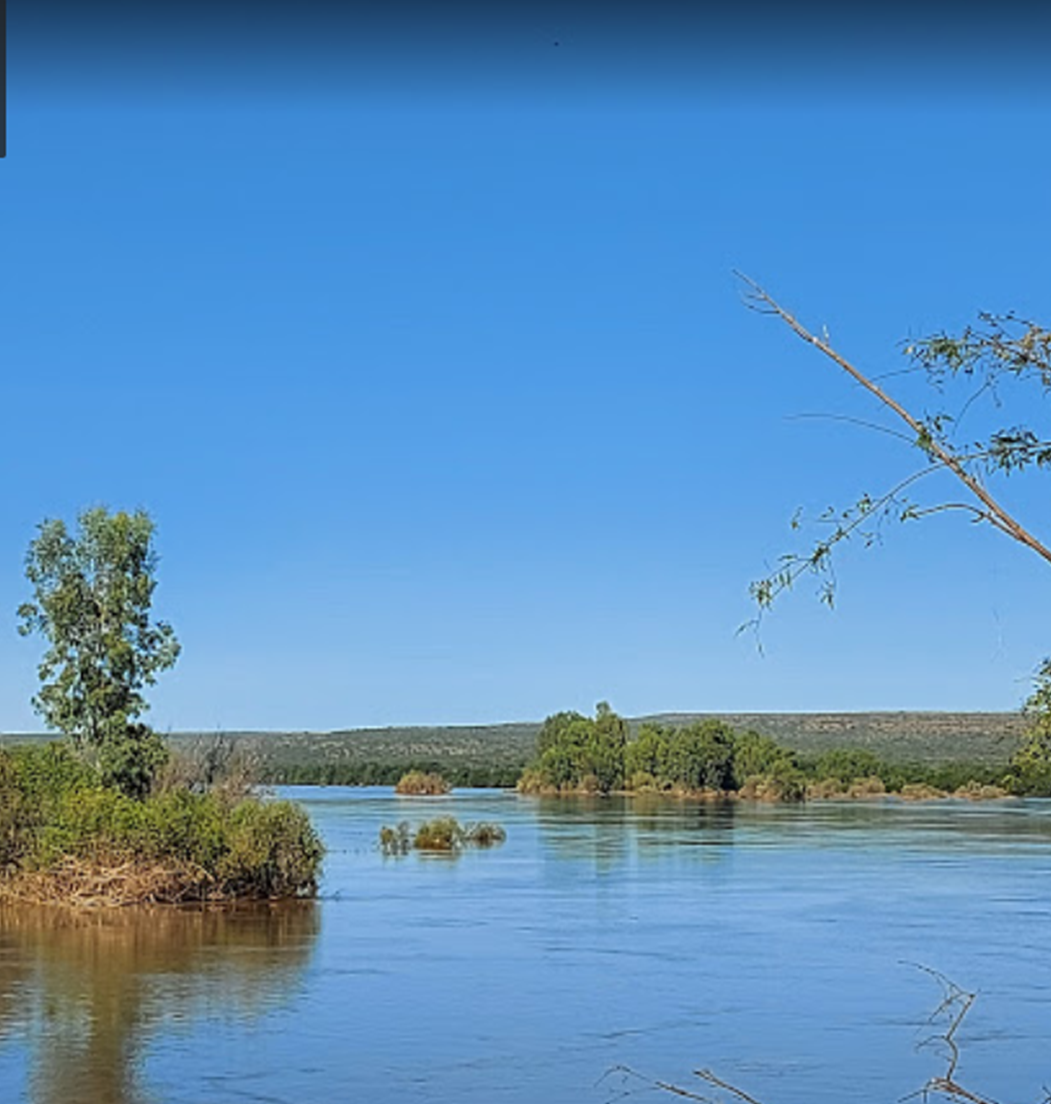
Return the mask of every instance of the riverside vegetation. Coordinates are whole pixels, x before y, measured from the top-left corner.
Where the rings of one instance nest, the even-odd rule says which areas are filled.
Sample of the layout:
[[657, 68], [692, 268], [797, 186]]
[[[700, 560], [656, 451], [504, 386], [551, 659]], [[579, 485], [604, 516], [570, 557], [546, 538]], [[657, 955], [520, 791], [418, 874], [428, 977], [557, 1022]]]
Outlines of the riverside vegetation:
[[220, 743], [195, 754], [173, 755], [158, 735], [138, 718], [148, 708], [142, 690], [176, 662], [180, 647], [169, 624], [150, 620], [157, 558], [152, 546], [153, 523], [145, 512], [111, 514], [100, 507], [81, 513], [75, 534], [60, 521], [44, 521], [26, 556], [26, 574], [34, 589], [33, 600], [19, 608], [22, 634], [40, 633], [48, 644], [40, 665], [41, 688], [33, 703], [49, 727], [65, 735], [63, 743], [0, 750], [0, 896], [23, 901], [94, 905], [284, 897], [314, 894], [323, 847], [306, 814], [293, 803], [261, 800], [242, 759]]
[[402, 821], [396, 827], [385, 826], [381, 828], [379, 839], [381, 851], [390, 856], [404, 855], [414, 849], [426, 852], [455, 853], [466, 847], [490, 848], [505, 841], [506, 833], [502, 826], [486, 822], [462, 825], [453, 817], [441, 817], [421, 825], [413, 832], [408, 821]]
[[[575, 712], [561, 712], [546, 718], [537, 739], [536, 756], [517, 783], [520, 792], [538, 794], [605, 794], [620, 792], [739, 798], [791, 802], [812, 798], [865, 797], [893, 794], [913, 799], [953, 796], [975, 799], [1020, 795], [1051, 795], [1051, 722], [1042, 710], [1026, 741], [1007, 764], [957, 763], [932, 764], [887, 762], [868, 749], [835, 748], [816, 756], [801, 755], [754, 731], [738, 732], [721, 720], [708, 719], [683, 726], [643, 724], [631, 739], [627, 722], [602, 701], [592, 719]], [[1051, 701], [1050, 676], [1042, 683], [1045, 696]]]
[[402, 775], [395, 786], [395, 793], [402, 795], [425, 796], [441, 796], [449, 793], [451, 789], [449, 782], [440, 774], [435, 772], [425, 772], [418, 770], [411, 770]]

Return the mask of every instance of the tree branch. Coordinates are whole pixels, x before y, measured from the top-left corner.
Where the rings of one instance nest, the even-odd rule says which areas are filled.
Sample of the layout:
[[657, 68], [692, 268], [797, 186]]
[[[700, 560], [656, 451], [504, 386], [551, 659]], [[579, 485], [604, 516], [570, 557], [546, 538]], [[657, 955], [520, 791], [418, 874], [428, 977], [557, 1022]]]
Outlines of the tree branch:
[[982, 505], [989, 521], [1013, 539], [1030, 549], [1051, 564], [1051, 550], [1029, 531], [993, 498], [981, 483], [967, 471], [961, 458], [936, 439], [928, 427], [832, 347], [828, 341], [813, 334], [754, 281], [737, 271], [737, 275], [749, 290], [750, 305], [761, 312], [775, 315], [803, 340], [823, 353], [906, 424], [915, 435], [915, 444], [950, 471]]

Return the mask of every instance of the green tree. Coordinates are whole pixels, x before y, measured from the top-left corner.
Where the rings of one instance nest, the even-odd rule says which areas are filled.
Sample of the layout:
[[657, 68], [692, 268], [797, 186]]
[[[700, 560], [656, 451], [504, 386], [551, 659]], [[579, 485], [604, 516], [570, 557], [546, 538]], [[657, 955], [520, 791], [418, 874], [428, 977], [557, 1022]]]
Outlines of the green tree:
[[735, 785], [739, 788], [750, 777], [767, 775], [777, 770], [786, 770], [797, 766], [793, 752], [777, 743], [770, 738], [753, 731], [747, 731], [734, 736], [734, 773]]
[[637, 778], [649, 786], [659, 781], [663, 770], [668, 742], [672, 731], [652, 722], [648, 722], [639, 728], [636, 738], [629, 742], [625, 750], [625, 776], [634, 783]]
[[719, 720], [710, 719], [675, 730], [668, 742], [662, 773], [664, 780], [691, 790], [708, 789], [725, 790], [733, 787], [734, 733], [731, 727]]
[[155, 526], [145, 511], [109, 513], [104, 507], [81, 512], [76, 530], [71, 533], [62, 520], [44, 520], [27, 552], [25, 570], [33, 589], [33, 600], [18, 608], [21, 635], [39, 633], [48, 644], [39, 666], [40, 688], [32, 703], [49, 727], [59, 730], [100, 770], [104, 781], [135, 797], [144, 795], [166, 752], [157, 734], [136, 719], [149, 708], [142, 691], [155, 682], [158, 673], [173, 666], [181, 650], [170, 624], [150, 619], [157, 560], [152, 541]]
[[585, 774], [594, 778], [597, 789], [603, 794], [623, 787], [625, 766], [625, 748], [627, 743], [628, 725], [622, 717], [615, 713], [606, 701], [597, 704], [591, 739], [586, 746], [584, 762]]
[[566, 789], [585, 788], [607, 793], [623, 785], [625, 753], [628, 729], [626, 721], [614, 712], [606, 702], [599, 702], [593, 719], [571, 711], [550, 715], [542, 725], [537, 741], [537, 757], [530, 769], [536, 772], [543, 785]]
[[537, 738], [537, 753], [540, 757], [550, 748], [558, 746], [567, 742], [567, 735], [572, 728], [579, 727], [580, 722], [590, 723], [583, 715], [575, 711], [561, 711], [546, 718], [542, 725]]

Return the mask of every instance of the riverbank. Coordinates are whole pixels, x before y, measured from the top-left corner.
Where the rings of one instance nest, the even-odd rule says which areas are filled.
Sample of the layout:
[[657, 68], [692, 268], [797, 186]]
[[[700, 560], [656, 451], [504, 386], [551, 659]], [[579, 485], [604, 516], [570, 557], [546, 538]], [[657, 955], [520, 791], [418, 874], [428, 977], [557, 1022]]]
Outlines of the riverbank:
[[65, 745], [54, 743], [38, 748], [0, 749], [0, 900], [93, 907], [301, 897], [315, 894], [323, 847], [306, 813], [293, 802], [264, 800], [247, 785], [223, 781], [192, 783], [174, 776], [164, 777], [146, 798], [134, 798], [101, 784], [98, 775]]
[[[921, 783], [909, 783], [896, 790], [887, 790], [879, 779], [860, 779], [848, 786], [815, 783], [806, 786], [802, 797], [790, 799], [795, 802], [900, 800], [906, 802], [963, 800], [970, 801], [1019, 800], [1018, 796], [1001, 786], [974, 782], [949, 790]], [[769, 804], [788, 803], [780, 789], [757, 779], [745, 784], [740, 790], [694, 789], [681, 787], [632, 789], [617, 789], [604, 794], [594, 788], [541, 786], [516, 789], [519, 794], [544, 798], [579, 798], [612, 797], [646, 800], [659, 800], [707, 803], [732, 802], [753, 802]]]
[[[272, 784], [394, 785], [409, 770], [439, 773], [457, 788], [512, 786], [535, 754], [541, 721], [475, 725], [395, 726], [324, 731], [228, 731], [224, 735], [255, 760], [261, 781]], [[800, 755], [818, 756], [838, 748], [868, 749], [880, 759], [895, 764], [919, 763], [933, 768], [957, 761], [992, 766], [1006, 763], [1022, 743], [1027, 722], [1019, 712], [979, 713], [898, 711], [843, 713], [736, 713], [672, 712], [625, 719], [632, 738], [644, 724], [679, 727], [718, 718], [738, 731], [757, 731]], [[175, 732], [165, 739], [175, 752], [215, 737], [215, 733]], [[47, 743], [51, 735], [0, 733], [0, 746]]]

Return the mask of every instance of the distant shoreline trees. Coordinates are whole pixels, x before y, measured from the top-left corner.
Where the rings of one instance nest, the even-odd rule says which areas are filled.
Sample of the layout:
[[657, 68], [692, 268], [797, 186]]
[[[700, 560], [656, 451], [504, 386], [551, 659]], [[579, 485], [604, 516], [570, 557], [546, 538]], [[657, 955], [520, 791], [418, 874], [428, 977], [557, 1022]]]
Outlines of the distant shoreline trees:
[[710, 718], [682, 726], [643, 723], [633, 739], [629, 737], [627, 722], [601, 701], [593, 719], [572, 711], [549, 715], [538, 734], [536, 756], [519, 778], [518, 792], [542, 795], [606, 795], [618, 793], [739, 798], [775, 802], [798, 802], [810, 798], [900, 796], [913, 799], [952, 796], [974, 799], [1030, 793], [1051, 793], [1051, 776], [1041, 778], [1037, 788], [1032, 777], [1014, 767], [953, 763], [936, 766], [887, 762], [866, 749], [838, 748], [813, 756], [801, 755], [754, 731], [738, 732], [722, 720]]

